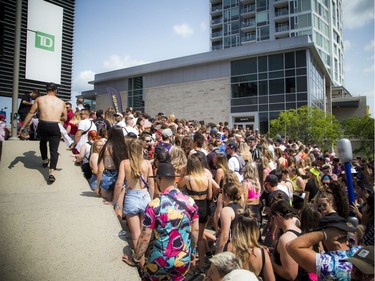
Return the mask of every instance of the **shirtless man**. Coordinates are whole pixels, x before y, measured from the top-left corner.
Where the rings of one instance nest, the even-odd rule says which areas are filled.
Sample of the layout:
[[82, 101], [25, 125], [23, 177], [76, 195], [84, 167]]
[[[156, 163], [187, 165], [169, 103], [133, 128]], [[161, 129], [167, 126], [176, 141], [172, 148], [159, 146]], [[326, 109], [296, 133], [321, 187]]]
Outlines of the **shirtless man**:
[[[43, 167], [47, 167], [49, 162], [50, 164], [49, 169], [49, 176], [48, 180], [51, 184], [56, 180], [54, 176], [58, 160], [58, 148], [61, 136], [60, 130], [58, 124], [60, 120], [65, 121], [67, 117], [67, 113], [65, 105], [65, 102], [57, 97], [57, 85], [53, 83], [48, 83], [46, 86], [46, 90], [47, 94], [44, 96], [38, 97], [35, 101], [27, 115], [21, 130], [28, 125], [33, 115], [38, 110], [40, 114], [38, 129], [40, 140], [40, 150], [43, 162]], [[47, 142], [49, 142], [50, 152], [50, 162], [49, 161], [47, 153]]]

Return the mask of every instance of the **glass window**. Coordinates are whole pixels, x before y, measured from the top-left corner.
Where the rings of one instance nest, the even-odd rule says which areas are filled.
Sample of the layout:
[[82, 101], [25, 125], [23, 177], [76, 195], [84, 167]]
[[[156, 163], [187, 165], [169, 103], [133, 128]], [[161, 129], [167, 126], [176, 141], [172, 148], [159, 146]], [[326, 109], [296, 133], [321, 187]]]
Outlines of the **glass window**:
[[284, 71], [272, 71], [274, 72], [269, 72], [269, 77], [270, 79], [275, 78], [285, 77], [284, 76]]
[[264, 105], [259, 105], [259, 111], [268, 111], [268, 104]]
[[280, 94], [284, 93], [284, 79], [276, 79], [272, 80], [269, 80], [269, 94], [272, 95], [276, 94]]
[[304, 50], [302, 51], [297, 51], [296, 54], [296, 66], [299, 67], [305, 67], [306, 65], [306, 51]]
[[241, 60], [237, 61], [232, 61], [231, 63], [231, 67], [232, 75], [237, 75], [251, 73], [256, 73], [257, 71], [256, 58], [252, 58], [252, 59]]
[[300, 76], [301, 75], [306, 75], [306, 68], [298, 68], [300, 69], [296, 69], [296, 75]]
[[288, 93], [294, 93], [296, 92], [295, 79], [296, 78], [286, 78], [285, 81], [285, 92]]
[[294, 54], [296, 53], [292, 52], [289, 52], [291, 53], [285, 53], [285, 66], [286, 70], [288, 68], [294, 68], [295, 66], [295, 61]]
[[305, 102], [299, 102], [298, 101], [297, 106], [300, 107], [307, 105], [307, 101], [303, 101]]
[[275, 96], [270, 96], [269, 99], [269, 103], [278, 103], [282, 102], [282, 104], [285, 100], [285, 99], [284, 95], [273, 95]]
[[264, 11], [262, 12], [258, 12], [256, 15], [256, 20], [257, 24], [267, 24], [268, 22], [268, 11]]
[[267, 56], [261, 56], [263, 57], [258, 57], [258, 70], [259, 72], [263, 72], [268, 70], [267, 61]]
[[278, 110], [280, 111], [285, 109], [285, 107], [284, 103], [279, 103], [281, 104], [270, 104], [269, 106], [269, 110]]
[[258, 73], [258, 78], [259, 80], [263, 79], [267, 79], [268, 77], [268, 73]]
[[260, 133], [263, 134], [267, 133], [268, 131], [268, 114], [267, 112], [265, 113], [260, 113], [259, 116]]
[[292, 109], [296, 109], [296, 103], [286, 103], [286, 110]]
[[258, 28], [258, 41], [267, 40], [269, 39], [269, 26], [265, 26]]
[[259, 93], [260, 97], [262, 95], [268, 95], [268, 84], [267, 82], [269, 81], [266, 81], [262, 80], [264, 81], [259, 81]]
[[272, 55], [268, 56], [269, 62], [269, 69], [270, 71], [274, 70], [278, 70], [283, 69], [284, 64], [283, 59], [283, 54], [275, 54], [277, 55]]
[[285, 76], [288, 77], [293, 76], [294, 78], [295, 74], [295, 70], [294, 69], [292, 70], [286, 70], [285, 72]]
[[296, 94], [286, 94], [286, 101], [296, 101]]
[[298, 93], [297, 96], [298, 101], [307, 101], [307, 93]]
[[297, 77], [297, 92], [307, 92], [307, 81], [306, 76], [299, 76], [301, 77]]
[[265, 104], [263, 103], [268, 104], [268, 96], [260, 96], [259, 99], [259, 103], [261, 104]]
[[236, 84], [232, 84], [232, 98], [242, 97], [257, 96], [257, 83], [255, 82], [251, 82], [249, 83], [244, 83]]

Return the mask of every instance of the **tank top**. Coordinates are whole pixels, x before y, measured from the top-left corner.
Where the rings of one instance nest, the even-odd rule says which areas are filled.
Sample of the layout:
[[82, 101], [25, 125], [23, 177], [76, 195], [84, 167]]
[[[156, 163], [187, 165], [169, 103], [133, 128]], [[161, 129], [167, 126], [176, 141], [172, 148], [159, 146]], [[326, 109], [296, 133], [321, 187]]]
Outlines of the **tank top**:
[[255, 189], [253, 185], [250, 180], [246, 180], [246, 182], [248, 182], [250, 186], [248, 193], [248, 199], [259, 199], [260, 197], [260, 192], [255, 192]]
[[[298, 266], [298, 273], [296, 279], [293, 280], [305, 281], [310, 280], [308, 275], [307, 271], [300, 266]], [[284, 266], [281, 264], [281, 260], [279, 252], [277, 250], [278, 242], [277, 242], [274, 249], [274, 253], [273, 254], [275, 263], [281, 266]], [[277, 281], [286, 281], [288, 280], [280, 276], [275, 272], [275, 276]], [[303, 234], [291, 229], [288, 230], [286, 230], [286, 232], [284, 234], [287, 232], [291, 232], [297, 236], [298, 237]], [[283, 265], [286, 266], [288, 265]]]

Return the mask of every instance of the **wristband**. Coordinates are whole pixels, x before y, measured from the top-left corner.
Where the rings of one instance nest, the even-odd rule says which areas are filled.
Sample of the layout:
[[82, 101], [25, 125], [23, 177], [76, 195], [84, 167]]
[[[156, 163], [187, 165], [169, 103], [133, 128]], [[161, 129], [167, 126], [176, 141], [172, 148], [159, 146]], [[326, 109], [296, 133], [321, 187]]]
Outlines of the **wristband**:
[[328, 240], [328, 238], [326, 233], [323, 229], [322, 232], [324, 236], [323, 242], [324, 241]]

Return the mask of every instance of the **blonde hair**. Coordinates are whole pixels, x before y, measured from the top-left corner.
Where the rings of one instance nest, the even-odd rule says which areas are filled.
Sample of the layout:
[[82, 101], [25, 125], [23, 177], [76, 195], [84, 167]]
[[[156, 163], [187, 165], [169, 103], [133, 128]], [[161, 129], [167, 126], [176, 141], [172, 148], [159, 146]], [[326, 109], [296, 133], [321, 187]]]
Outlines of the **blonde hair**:
[[129, 145], [128, 154], [130, 163], [131, 171], [131, 175], [133, 178], [137, 178], [141, 176], [141, 165], [143, 161], [143, 148], [142, 143], [139, 139], [135, 139], [129, 143]]
[[200, 160], [197, 156], [193, 154], [187, 161], [187, 174], [193, 176], [196, 182], [200, 189], [201, 189], [206, 185], [207, 181], [207, 177], [203, 166]]
[[240, 142], [239, 149], [239, 151], [241, 155], [245, 161], [251, 161], [252, 159], [251, 153], [250, 152], [250, 148], [246, 142]]
[[172, 147], [169, 153], [171, 158], [171, 162], [174, 167], [176, 172], [179, 173], [181, 172], [183, 168], [187, 165], [187, 158], [185, 153], [181, 147], [177, 146], [172, 146]]
[[261, 189], [261, 185], [259, 179], [258, 167], [257, 162], [253, 161], [251, 161], [246, 164], [243, 171], [243, 177], [244, 179], [248, 179], [251, 183], [256, 192], [259, 192]]
[[243, 263], [249, 265], [250, 271], [254, 271], [253, 265], [249, 263], [249, 256], [254, 255], [254, 248], [262, 248], [258, 241], [259, 239], [259, 234], [260, 234], [256, 216], [252, 213], [250, 209], [247, 208], [243, 211], [239, 211], [238, 216], [238, 221], [235, 225], [233, 229], [233, 233], [231, 241], [233, 252]]

